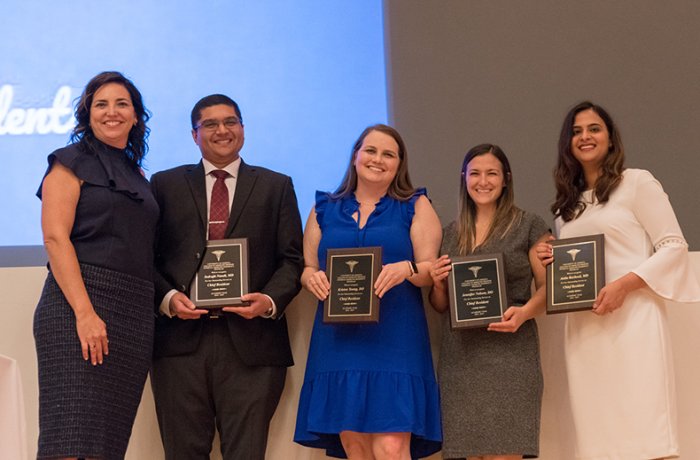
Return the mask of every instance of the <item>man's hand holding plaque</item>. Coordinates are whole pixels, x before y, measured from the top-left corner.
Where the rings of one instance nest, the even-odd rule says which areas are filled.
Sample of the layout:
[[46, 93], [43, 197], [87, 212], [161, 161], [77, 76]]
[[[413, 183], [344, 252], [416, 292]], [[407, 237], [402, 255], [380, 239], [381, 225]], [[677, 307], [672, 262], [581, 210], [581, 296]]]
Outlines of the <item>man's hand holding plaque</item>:
[[190, 299], [196, 307], [207, 309], [219, 309], [223, 307], [250, 305], [250, 301], [243, 299], [248, 293], [248, 254], [247, 239], [243, 238], [236, 239], [212, 240], [208, 242], [198, 270], [192, 282], [190, 293]]
[[242, 304], [237, 306], [226, 306], [222, 308], [222, 311], [236, 314], [246, 319], [252, 319], [257, 317], [272, 318], [273, 308], [272, 301], [270, 297], [264, 294], [257, 292], [241, 295], [241, 300]]

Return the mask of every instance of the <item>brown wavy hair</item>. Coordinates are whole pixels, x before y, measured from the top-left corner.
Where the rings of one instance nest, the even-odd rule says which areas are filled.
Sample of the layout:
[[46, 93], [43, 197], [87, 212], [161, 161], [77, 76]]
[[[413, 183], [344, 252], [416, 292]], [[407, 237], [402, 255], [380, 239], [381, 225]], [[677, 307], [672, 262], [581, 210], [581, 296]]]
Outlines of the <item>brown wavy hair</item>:
[[594, 192], [595, 197], [600, 204], [608, 201], [611, 193], [620, 185], [624, 168], [624, 148], [619, 131], [612, 118], [607, 111], [600, 106], [588, 101], [584, 101], [573, 107], [567, 114], [563, 122], [558, 143], [558, 158], [554, 173], [554, 178], [556, 189], [556, 198], [550, 209], [556, 217], [560, 217], [566, 222], [576, 218], [585, 210], [586, 205], [580, 198], [581, 194], [587, 189], [582, 167], [573, 155], [571, 147], [573, 135], [573, 125], [577, 114], [583, 111], [591, 110], [597, 114], [604, 122], [608, 131], [611, 144], [601, 167], [600, 175], [595, 183]]
[[468, 191], [466, 182], [468, 165], [475, 157], [491, 153], [500, 161], [504, 180], [504, 187], [497, 201], [496, 213], [482, 245], [496, 238], [504, 238], [511, 229], [519, 223], [523, 213], [514, 203], [514, 195], [513, 178], [509, 161], [503, 150], [496, 144], [481, 144], [471, 148], [466, 154], [461, 168], [457, 222], [458, 246], [460, 255], [470, 254], [476, 247], [476, 206]]
[[354, 144], [352, 150], [348, 167], [342, 180], [340, 185], [330, 197], [333, 199], [338, 199], [346, 197], [352, 194], [356, 190], [357, 184], [357, 173], [354, 164], [355, 158], [365, 139], [370, 133], [375, 131], [383, 133], [391, 137], [397, 142], [399, 149], [398, 154], [400, 162], [397, 172], [387, 191], [387, 195], [395, 199], [403, 201], [410, 199], [414, 195], [415, 190], [410, 179], [408, 168], [408, 156], [406, 147], [404, 142], [397, 130], [390, 126], [382, 124], [375, 124], [364, 129]]
[[130, 80], [120, 73], [115, 71], [105, 71], [95, 76], [89, 81], [75, 106], [75, 117], [78, 123], [73, 130], [70, 139], [72, 143], [79, 143], [84, 150], [91, 151], [97, 148], [97, 141], [90, 125], [90, 110], [95, 93], [103, 86], [110, 83], [120, 84], [127, 90], [130, 95], [138, 122], [131, 129], [129, 133], [126, 148], [127, 157], [135, 168], [140, 167], [148, 150], [147, 140], [150, 133], [147, 123], [151, 115], [144, 105], [141, 93]]

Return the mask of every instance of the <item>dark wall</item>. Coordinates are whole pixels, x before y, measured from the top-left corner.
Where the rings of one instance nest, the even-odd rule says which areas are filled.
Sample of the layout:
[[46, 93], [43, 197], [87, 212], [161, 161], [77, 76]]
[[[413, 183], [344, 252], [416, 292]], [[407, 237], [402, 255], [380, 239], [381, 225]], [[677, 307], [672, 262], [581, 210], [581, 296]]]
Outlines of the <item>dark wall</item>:
[[444, 224], [455, 217], [461, 160], [469, 147], [484, 142], [498, 143], [507, 153], [513, 166], [517, 204], [552, 221], [549, 209], [554, 193], [551, 172], [555, 162], [558, 133], [565, 112], [578, 101], [589, 98], [609, 110], [621, 129], [627, 155], [627, 166], [648, 169], [661, 181], [670, 199], [692, 250], [700, 250], [700, 219], [697, 202], [700, 154], [696, 141], [700, 132], [700, 3], [695, 0], [653, 1], [491, 0], [385, 0], [386, 42], [391, 118], [406, 140], [410, 156], [410, 170], [414, 184], [425, 185]]

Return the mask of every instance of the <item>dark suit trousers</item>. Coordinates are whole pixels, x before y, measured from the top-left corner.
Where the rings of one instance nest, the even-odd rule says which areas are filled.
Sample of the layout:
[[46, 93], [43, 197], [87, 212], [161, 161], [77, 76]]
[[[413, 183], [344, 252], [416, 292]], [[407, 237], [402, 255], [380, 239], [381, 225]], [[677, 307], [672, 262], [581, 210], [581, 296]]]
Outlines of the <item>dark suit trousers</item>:
[[198, 319], [204, 322], [201, 341], [196, 351], [191, 354], [158, 358], [153, 363], [151, 378], [156, 408], [166, 460], [208, 460], [216, 428], [220, 435], [223, 460], [264, 460], [269, 425], [282, 393], [286, 375], [286, 367], [253, 367], [245, 365], [232, 345], [225, 317], [217, 319]]

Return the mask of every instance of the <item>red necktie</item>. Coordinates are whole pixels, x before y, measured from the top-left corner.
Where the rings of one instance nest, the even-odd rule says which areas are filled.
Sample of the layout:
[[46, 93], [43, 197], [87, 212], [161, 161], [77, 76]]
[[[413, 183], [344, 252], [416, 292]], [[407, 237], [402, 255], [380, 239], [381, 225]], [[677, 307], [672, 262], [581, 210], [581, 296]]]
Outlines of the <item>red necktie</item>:
[[228, 224], [229, 214], [229, 205], [228, 190], [224, 179], [229, 176], [229, 173], [223, 170], [215, 170], [210, 173], [217, 179], [213, 186], [211, 197], [209, 219], [209, 240], [224, 239], [226, 229]]

